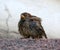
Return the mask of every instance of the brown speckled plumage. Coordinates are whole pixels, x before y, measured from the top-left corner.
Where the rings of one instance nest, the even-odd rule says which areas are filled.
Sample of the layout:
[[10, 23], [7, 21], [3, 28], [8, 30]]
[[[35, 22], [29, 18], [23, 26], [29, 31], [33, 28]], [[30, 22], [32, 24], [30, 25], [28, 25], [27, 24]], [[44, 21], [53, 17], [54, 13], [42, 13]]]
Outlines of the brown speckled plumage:
[[37, 17], [25, 12], [26, 13], [22, 13], [21, 15], [21, 19], [18, 24], [18, 30], [23, 37], [26, 38], [31, 38], [29, 37], [36, 38], [43, 38], [43, 35], [46, 39], [47, 38], [46, 34], [41, 24], [41, 19]]

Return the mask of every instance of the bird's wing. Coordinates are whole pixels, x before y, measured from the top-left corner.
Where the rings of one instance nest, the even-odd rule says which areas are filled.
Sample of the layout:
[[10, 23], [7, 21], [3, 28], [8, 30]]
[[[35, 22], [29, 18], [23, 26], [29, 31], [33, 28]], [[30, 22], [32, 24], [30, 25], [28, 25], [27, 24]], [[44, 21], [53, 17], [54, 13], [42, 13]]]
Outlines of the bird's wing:
[[43, 31], [41, 27], [36, 24], [38, 23], [34, 22], [30, 22], [30, 25], [29, 26], [32, 31], [34, 30], [38, 33], [36, 34], [40, 34], [40, 36]]
[[43, 37], [44, 35], [46, 39], [47, 37], [43, 28], [41, 24], [41, 19], [37, 17], [35, 17], [31, 19], [33, 19], [33, 20], [30, 25], [31, 29], [35, 28], [34, 29], [38, 32], [37, 33], [41, 35], [42, 33]]
[[42, 25], [41, 24], [41, 19], [37, 17], [33, 17], [31, 18], [32, 20], [30, 23], [31, 26], [41, 29], [43, 29]]

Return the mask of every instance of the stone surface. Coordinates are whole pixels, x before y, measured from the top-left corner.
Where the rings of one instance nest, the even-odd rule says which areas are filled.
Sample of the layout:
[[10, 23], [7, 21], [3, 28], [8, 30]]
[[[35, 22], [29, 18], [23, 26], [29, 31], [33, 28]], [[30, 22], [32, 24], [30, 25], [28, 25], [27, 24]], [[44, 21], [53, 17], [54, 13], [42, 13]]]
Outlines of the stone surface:
[[60, 50], [60, 39], [36, 39], [38, 40], [32, 39], [1, 39], [0, 37], [0, 50]]

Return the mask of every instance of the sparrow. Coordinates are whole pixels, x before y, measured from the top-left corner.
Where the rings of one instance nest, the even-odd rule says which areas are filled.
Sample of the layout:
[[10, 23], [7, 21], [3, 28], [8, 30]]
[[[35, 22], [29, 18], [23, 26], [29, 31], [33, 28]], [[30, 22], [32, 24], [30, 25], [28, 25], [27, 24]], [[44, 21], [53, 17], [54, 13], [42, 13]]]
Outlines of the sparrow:
[[43, 38], [43, 35], [47, 40], [47, 37], [42, 25], [41, 22], [42, 21], [41, 18], [38, 17], [30, 14], [31, 13], [24, 12], [23, 14], [22, 12], [20, 16], [21, 18], [18, 23], [18, 30], [21, 35], [25, 38], [30, 38], [31, 37], [33, 39], [39, 38]]

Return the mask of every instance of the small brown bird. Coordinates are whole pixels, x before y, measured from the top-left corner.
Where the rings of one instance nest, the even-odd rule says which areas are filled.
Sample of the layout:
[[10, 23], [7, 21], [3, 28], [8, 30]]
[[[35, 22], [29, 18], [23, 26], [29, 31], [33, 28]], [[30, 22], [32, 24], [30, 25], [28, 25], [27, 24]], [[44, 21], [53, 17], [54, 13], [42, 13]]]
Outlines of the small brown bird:
[[34, 39], [37, 38], [43, 38], [43, 35], [46, 39], [47, 38], [46, 34], [41, 24], [41, 19], [37, 17], [30, 14], [30, 13], [25, 12], [21, 14], [21, 19], [18, 24], [18, 30], [21, 35], [25, 38], [30, 38], [30, 37]]

